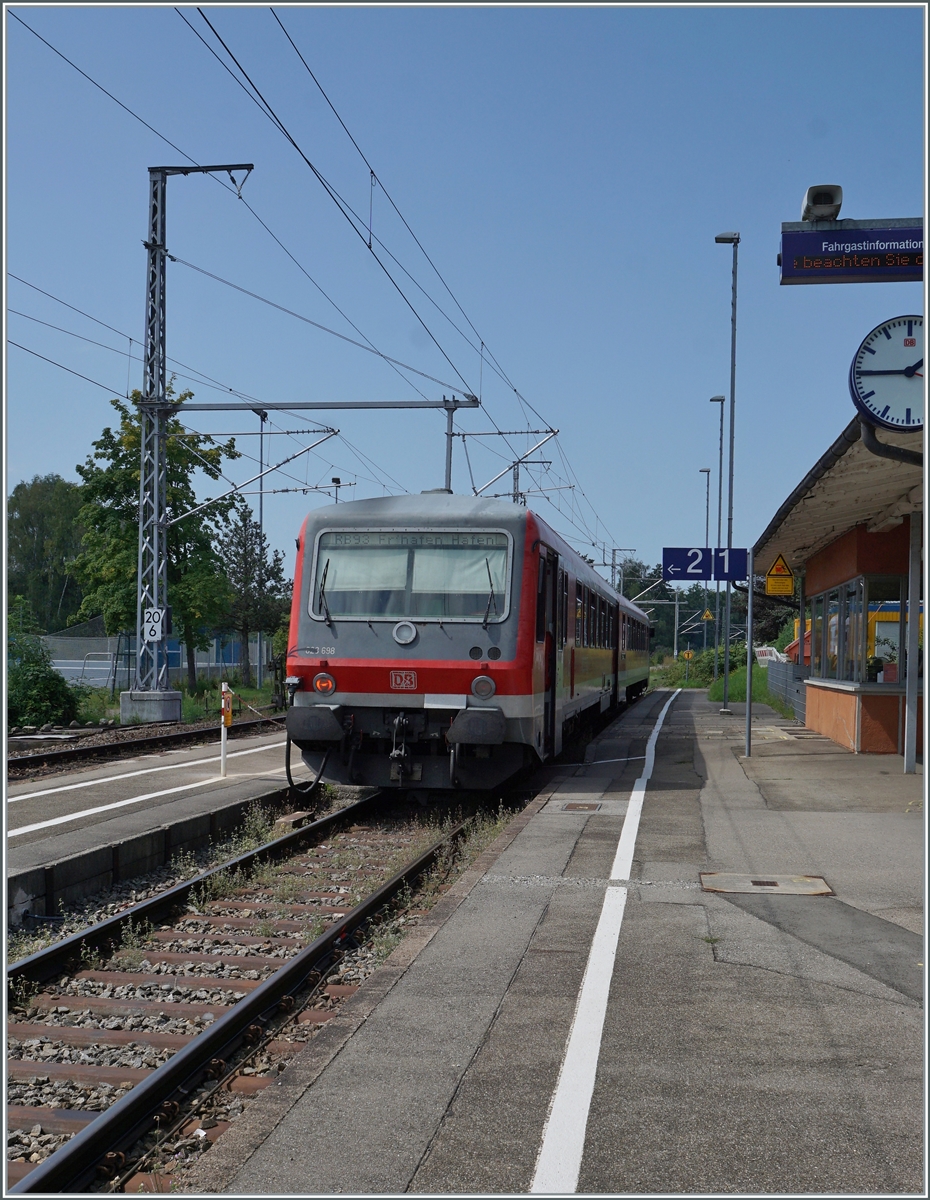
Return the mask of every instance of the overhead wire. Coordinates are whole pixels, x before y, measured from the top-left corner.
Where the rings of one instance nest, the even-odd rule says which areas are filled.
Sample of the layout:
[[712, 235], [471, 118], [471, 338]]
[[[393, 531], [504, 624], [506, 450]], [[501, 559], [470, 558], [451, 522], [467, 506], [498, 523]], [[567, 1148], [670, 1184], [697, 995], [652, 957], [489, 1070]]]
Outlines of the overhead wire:
[[[324, 297], [371, 348], [373, 352], [384, 358], [399, 375], [408, 382], [421, 397], [427, 398], [423, 392], [402, 375], [398, 365], [378, 349], [332, 299], [309, 273], [266, 223], [245, 198], [240, 196], [247, 209], [309, 281]], [[256, 100], [244, 84], [178, 7], [174, 7], [176, 12], [209, 52], [250, 99]], [[268, 117], [277, 124], [275, 117], [268, 110], [263, 110]]]
[[442, 386], [452, 388], [458, 386], [437, 378], [400, 361], [384, 355], [316, 321], [195, 264], [168, 253], [167, 257], [173, 262], [188, 268], [297, 319], [320, 330], [328, 333], [356, 347], [383, 358]]
[[[275, 10], [272, 6], [269, 11], [275, 20], [365, 165], [409, 234], [480, 344], [482, 366], [486, 351], [497, 375], [512, 389], [519, 402], [545, 423], [545, 419], [531, 403], [522, 395], [490, 349], [429, 254], [396, 203], [324, 88]], [[406, 269], [398, 261], [398, 265], [477, 353], [480, 347], [474, 345]], [[575, 481], [594, 515], [596, 524], [594, 534], [596, 538], [596, 525], [601, 521], [575, 476]], [[563, 464], [572, 476], [576, 473], [570, 468], [564, 450], [560, 447]]]
[[[202, 166], [196, 160], [115, 96], [18, 16], [15, 12], [9, 12], [19, 23], [85, 79], [167, 145], [173, 149], [194, 166]], [[393, 361], [379, 351], [305, 269], [249, 203], [236, 190], [218, 176], [212, 174], [208, 177], [242, 202], [251, 214], [324, 297], [370, 346], [373, 351], [396, 369]], [[406, 380], [419, 394], [423, 395], [410, 380]]]
[[[334, 202], [354, 232], [365, 242], [364, 225], [360, 228], [356, 223], [359, 219], [356, 213], [351, 214], [346, 203], [308, 157], [277, 115], [273, 108], [230, 49], [202, 9], [198, 6], [198, 12], [234, 63], [261, 103], [259, 107], [294, 148]], [[389, 281], [467, 390], [472, 390], [464, 376], [443, 348], [431, 330], [377, 254], [371, 249], [371, 254]]]
[[[254, 96], [246, 90], [253, 100], [263, 112], [279, 129], [282, 133], [291, 143], [301, 156], [319, 180], [321, 184], [343, 213], [349, 223], [358, 235], [364, 240], [363, 221], [339, 195], [317, 170], [284, 127], [270, 105], [268, 105], [258, 88], [252, 82], [223, 41], [212, 25], [206, 17], [202, 10], [198, 10], [205, 22], [223, 46], [224, 48], [248, 81], [255, 94]], [[489, 360], [498, 370], [494, 373], [499, 373], [499, 377], [511, 388], [522, 408], [525, 405], [538, 419], [545, 422], [545, 419], [526, 397], [522, 395], [509, 378], [496, 357], [478, 333], [475, 327], [454, 295], [445, 280], [432, 261], [425, 249], [416, 237], [409, 225], [378, 176], [373, 170], [373, 168], [369, 168], [374, 176], [389, 202], [397, 213], [399, 217], [402, 221], [419, 247], [444, 287], [447, 291], [475, 334], [480, 339], [481, 343], [482, 357], [486, 352]], [[142, 124], [147, 129], [166, 144], [179, 153], [184, 158], [195, 166], [201, 165], [196, 160], [153, 126], [138, 114], [121, 101], [107, 89], [79, 67], [66, 55], [59, 50], [15, 13], [11, 11], [12, 16], [58, 57], [68, 64], [73, 69], [96, 88], [120, 107], [124, 111]], [[437, 340], [411, 303], [395, 280], [376, 254], [372, 251], [373, 255], [381, 268], [390, 280], [395, 288], [421, 324], [437, 347], [452, 367], [455, 372], [466, 386], [468, 386], [464, 377], [439, 344]], [[324, 296], [337, 310], [344, 319], [349, 320], [337, 305], [327, 296], [325, 292], [300, 265], [295, 258], [259, 216], [252, 207], [246, 202], [246, 206], [255, 218], [262, 224], [266, 231], [295, 263]], [[442, 314], [456, 328], [455, 324], [434, 300], [430, 296], [422, 287], [394, 256], [391, 251], [387, 249], [379, 239], [376, 239], [384, 249], [386, 254], [390, 256], [393, 261], [397, 262], [399, 267], [415, 285], [430, 301]], [[108, 388], [94, 380], [90, 380], [89, 377], [83, 376], [79, 373], [67, 368], [51, 359], [46, 360], [79, 377], [85, 379], [99, 387], [104, 387], [104, 390], [110, 391], [115, 394], [119, 394], [117, 390]], [[567, 457], [563, 448], [559, 445], [560, 454], [563, 459], [563, 463], [570, 474], [577, 478], [573, 469], [568, 462]], [[235, 189], [218, 177], [211, 175], [210, 177], [232, 194], [238, 194]], [[584, 498], [594, 515], [596, 524], [602, 524], [586, 495]], [[484, 411], [491, 423], [499, 433], [499, 428], [490, 413], [485, 408]], [[556, 506], [561, 515], [570, 521], [573, 526], [580, 528], [562, 509]], [[372, 351], [390, 362], [396, 368], [400, 364], [395, 360], [388, 360], [388, 356], [382, 355], [378, 350]], [[360, 333], [354, 325], [353, 326], [360, 336], [368, 340], [364, 334]], [[318, 87], [320, 87], [319, 83], [310, 71], [310, 73]], [[335, 110], [328, 97], [325, 97], [332, 108]], [[30, 351], [24, 347], [20, 347], [35, 355], [36, 352]], [[416, 370], [409, 367], [404, 364], [404, 369]], [[280, 26], [281, 23], [276, 14], [274, 14]], [[460, 329], [458, 331], [461, 336], [465, 336]], [[582, 518], [585, 527], [587, 526], [587, 522]], [[352, 342], [352, 339], [345, 338], [346, 341]], [[220, 61], [219, 57], [213, 52], [215, 57]], [[339, 121], [345, 127], [340, 116]], [[590, 536], [590, 531], [586, 528], [585, 530]], [[515, 453], [512, 446], [507, 446]], [[450, 384], [443, 384], [443, 386], [453, 386]], [[45, 358], [41, 354], [36, 357]], [[185, 22], [190, 28], [190, 23], [186, 21]], [[425, 376], [434, 381], [433, 377]], [[573, 509], [574, 507], [574, 491], [573, 494]], [[356, 143], [356, 148], [361, 152]], [[243, 199], [240, 194], [239, 199]], [[345, 336], [337, 334], [335, 336]], [[361, 348], [368, 349], [368, 347], [362, 347]], [[334, 333], [337, 331], [328, 331]], [[120, 336], [129, 336], [121, 334]], [[351, 217], [355, 218], [354, 222]], [[357, 226], [355, 222], [359, 222]], [[324, 89], [320, 88], [321, 92]], [[346, 132], [349, 132], [346, 127]], [[285, 34], [288, 32], [284, 30]], [[352, 343], [357, 345], [359, 343]], [[361, 156], [365, 159], [364, 155]]]

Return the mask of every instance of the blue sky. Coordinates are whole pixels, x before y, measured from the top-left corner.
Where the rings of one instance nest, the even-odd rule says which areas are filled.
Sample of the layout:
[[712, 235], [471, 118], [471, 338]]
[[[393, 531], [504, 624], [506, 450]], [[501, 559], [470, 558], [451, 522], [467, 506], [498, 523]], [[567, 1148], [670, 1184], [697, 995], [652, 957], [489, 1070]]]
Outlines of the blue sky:
[[[445, 358], [307, 166], [170, 6], [14, 6], [6, 11], [6, 256], [10, 272], [140, 342], [143, 326], [148, 167], [184, 160], [73, 70], [13, 18], [14, 13], [197, 162], [256, 164], [242, 194], [314, 280], [378, 349], [452, 386], [408, 375], [429, 399], [480, 388], [486, 412], [460, 413], [462, 431], [559, 427], [561, 435], [538, 455], [553, 466], [522, 474], [553, 490], [528, 502], [580, 548], [627, 546], [654, 563], [664, 546], [703, 542], [705, 465], [716, 497], [718, 410], [707, 398], [729, 390], [731, 248], [713, 242], [723, 229], [741, 232], [736, 427], [735, 544], [747, 545], [854, 414], [845, 377], [863, 335], [885, 318], [923, 310], [923, 292], [916, 283], [779, 288], [776, 262], [781, 222], [798, 220], [805, 188], [828, 181], [844, 187], [843, 218], [912, 217], [924, 212], [923, 6], [508, 8], [282, 6], [275, 10], [480, 337], [475, 336], [378, 188], [373, 194], [373, 232], [477, 345], [481, 338], [540, 421], [396, 266], [391, 270], [443, 350]], [[216, 380], [265, 401], [418, 399], [415, 389], [381, 360], [178, 264], [168, 264], [168, 354]], [[351, 337], [359, 337], [236, 198], [205, 176], [168, 181], [169, 252]], [[344, 480], [342, 499], [442, 486], [444, 415], [395, 411], [273, 417], [281, 430], [333, 423], [343, 434], [268, 480], [269, 489]], [[266, 7], [216, 6], [204, 11], [320, 173], [368, 221], [371, 175]], [[7, 486], [53, 470], [70, 479], [113, 414], [105, 391], [11, 346], [7, 361]], [[7, 287], [7, 337], [120, 393], [141, 383], [141, 365], [127, 360], [128, 342], [12, 278]], [[324, 495], [283, 493], [265, 497], [265, 527], [292, 567], [294, 538], [307, 508], [330, 502]], [[513, 452], [496, 437], [467, 442], [478, 487], [507, 465]], [[255, 417], [191, 413], [191, 428], [219, 432], [258, 428]], [[470, 491], [469, 467], [457, 440], [453, 489]], [[312, 437], [269, 438], [277, 462]], [[119, 355], [39, 324], [19, 312], [105, 343]], [[195, 8], [184, 8], [188, 22], [224, 54]], [[238, 482], [258, 469], [245, 457], [228, 472]], [[509, 443], [521, 454], [539, 437], [512, 436]], [[204, 402], [220, 394], [180, 379]], [[238, 439], [242, 451], [257, 457], [257, 439]]]

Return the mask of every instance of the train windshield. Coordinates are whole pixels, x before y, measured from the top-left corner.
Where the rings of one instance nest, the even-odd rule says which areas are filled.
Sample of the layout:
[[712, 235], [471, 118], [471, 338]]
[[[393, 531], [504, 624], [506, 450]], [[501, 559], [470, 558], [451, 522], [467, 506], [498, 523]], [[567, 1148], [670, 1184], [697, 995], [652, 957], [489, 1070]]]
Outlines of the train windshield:
[[508, 589], [509, 539], [506, 533], [473, 531], [394, 532], [377, 530], [368, 532], [325, 532], [319, 538], [313, 591], [310, 600], [310, 613], [317, 618], [471, 620], [498, 622], [505, 618]]

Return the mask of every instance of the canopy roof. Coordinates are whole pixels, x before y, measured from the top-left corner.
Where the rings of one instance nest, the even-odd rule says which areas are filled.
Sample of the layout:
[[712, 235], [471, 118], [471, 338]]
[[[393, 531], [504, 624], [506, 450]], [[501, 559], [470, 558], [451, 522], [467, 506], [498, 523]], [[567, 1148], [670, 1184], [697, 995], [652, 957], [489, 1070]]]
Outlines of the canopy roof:
[[[923, 473], [922, 468], [875, 455], [862, 442], [859, 420], [857, 416], [783, 503], [754, 547], [754, 568], [757, 573], [766, 573], [781, 553], [793, 569], [798, 569], [815, 553], [857, 525], [864, 524], [873, 532], [898, 524], [905, 514], [923, 509]], [[922, 447], [922, 434], [884, 431], [878, 437], [884, 444], [920, 451]]]

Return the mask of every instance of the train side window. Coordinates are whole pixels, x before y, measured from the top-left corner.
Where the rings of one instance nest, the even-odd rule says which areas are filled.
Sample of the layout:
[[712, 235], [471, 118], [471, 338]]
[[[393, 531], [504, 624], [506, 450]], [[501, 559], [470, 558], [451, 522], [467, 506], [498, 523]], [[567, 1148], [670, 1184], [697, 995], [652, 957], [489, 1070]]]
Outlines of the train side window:
[[582, 642], [583, 606], [583, 588], [580, 582], [576, 581], [575, 586], [575, 646], [581, 646]]
[[546, 557], [541, 554], [538, 563], [537, 593], [536, 604], [536, 641], [541, 642], [545, 641], [546, 623], [546, 597], [545, 590], [546, 568]]

